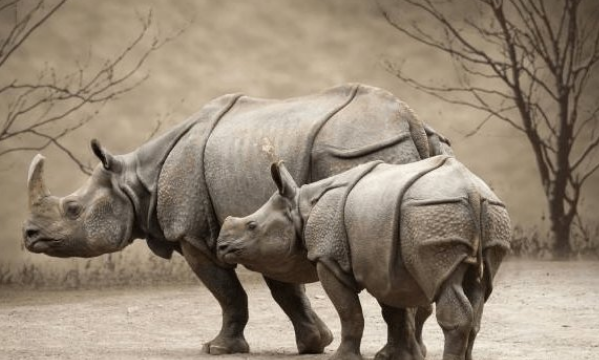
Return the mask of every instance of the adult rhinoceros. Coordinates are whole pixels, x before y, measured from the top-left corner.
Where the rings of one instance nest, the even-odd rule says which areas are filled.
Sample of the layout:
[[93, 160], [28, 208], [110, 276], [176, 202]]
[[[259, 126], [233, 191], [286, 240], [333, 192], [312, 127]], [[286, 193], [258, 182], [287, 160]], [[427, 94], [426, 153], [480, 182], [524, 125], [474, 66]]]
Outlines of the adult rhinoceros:
[[[248, 318], [247, 297], [232, 267], [219, 261], [215, 255], [215, 242], [223, 219], [252, 212], [268, 199], [273, 190], [264, 170], [270, 166], [273, 149], [277, 156], [286, 160], [290, 171], [300, 184], [322, 179], [373, 159], [381, 159], [391, 163], [412, 162], [435, 154], [451, 151], [444, 139], [418, 120], [406, 105], [386, 91], [362, 85], [352, 84], [330, 89], [319, 94], [283, 100], [258, 99], [236, 94], [223, 96], [212, 101], [183, 123], [126, 155], [113, 156], [94, 139], [91, 144], [94, 153], [101, 161], [85, 185], [72, 194], [62, 198], [51, 196], [43, 181], [43, 156], [37, 155], [30, 166], [28, 181], [30, 216], [23, 226], [25, 246], [31, 251], [58, 257], [90, 257], [121, 250], [135, 239], [145, 239], [153, 252], [168, 259], [174, 251], [180, 252], [198, 276], [220, 303], [223, 314], [222, 331], [203, 348], [210, 353], [248, 352], [249, 348], [243, 334]], [[290, 318], [295, 330], [299, 353], [319, 353], [332, 341], [331, 333], [313, 311], [301, 285], [288, 284], [266, 277], [274, 298]]]

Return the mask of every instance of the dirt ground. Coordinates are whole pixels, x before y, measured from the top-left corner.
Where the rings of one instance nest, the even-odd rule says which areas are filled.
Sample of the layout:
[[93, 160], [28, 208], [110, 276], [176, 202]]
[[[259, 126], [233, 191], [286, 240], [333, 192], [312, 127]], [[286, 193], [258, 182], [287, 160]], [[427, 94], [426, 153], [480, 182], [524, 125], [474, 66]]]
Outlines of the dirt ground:
[[[215, 336], [220, 325], [220, 312], [216, 302], [205, 288], [198, 286], [174, 286], [154, 288], [124, 288], [103, 290], [51, 291], [0, 288], [0, 359], [207, 359], [213, 356], [201, 353], [201, 344]], [[579, 262], [565, 263], [512, 261], [504, 264], [500, 272], [494, 293], [486, 305], [482, 328], [475, 346], [475, 357], [486, 360], [513, 359], [539, 360], [554, 359], [599, 359], [599, 262]], [[250, 297], [250, 322], [245, 333], [252, 350], [251, 354], [221, 356], [217, 359], [327, 359], [339, 343], [339, 322], [333, 309], [319, 284], [308, 284], [309, 297], [315, 309], [334, 332], [336, 339], [323, 355], [297, 356], [291, 325], [271, 298], [265, 285], [254, 274], [242, 273], [242, 279]], [[362, 351], [366, 359], [372, 359], [386, 339], [386, 330], [377, 304], [370, 295], [363, 293], [361, 297], [366, 319]], [[428, 359], [441, 359], [442, 334], [433, 316], [426, 324], [424, 337], [429, 349]]]

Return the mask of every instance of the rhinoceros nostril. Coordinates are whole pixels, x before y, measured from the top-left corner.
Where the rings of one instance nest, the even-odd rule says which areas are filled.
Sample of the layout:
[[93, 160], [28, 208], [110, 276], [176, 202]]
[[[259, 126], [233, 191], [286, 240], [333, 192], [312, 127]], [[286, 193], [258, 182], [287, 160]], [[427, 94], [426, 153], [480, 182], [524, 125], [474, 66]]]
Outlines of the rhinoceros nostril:
[[29, 228], [25, 230], [25, 232], [26, 238], [31, 239], [37, 237], [39, 234], [40, 233], [38, 229], [33, 228]]
[[223, 252], [225, 252], [227, 250], [228, 246], [228, 244], [222, 244], [218, 245], [218, 251]]

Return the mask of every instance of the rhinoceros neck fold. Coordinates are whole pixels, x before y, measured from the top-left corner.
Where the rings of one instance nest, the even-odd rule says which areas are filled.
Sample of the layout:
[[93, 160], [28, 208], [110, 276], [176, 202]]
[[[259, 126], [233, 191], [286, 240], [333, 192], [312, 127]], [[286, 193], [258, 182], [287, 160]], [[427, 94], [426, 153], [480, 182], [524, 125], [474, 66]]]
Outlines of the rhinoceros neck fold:
[[320, 261], [336, 275], [338, 279], [351, 288], [358, 289], [358, 285], [351, 274], [351, 264], [344, 218], [345, 203], [349, 194], [359, 181], [379, 165], [383, 161], [372, 161], [330, 178], [302, 187], [303, 188], [313, 186], [322, 187], [319, 197], [309, 215], [303, 218], [303, 230], [302, 239], [309, 261]]
[[164, 163], [170, 152], [177, 143], [196, 123], [196, 119], [190, 119], [157, 138], [143, 145], [135, 151], [122, 157], [125, 164], [125, 171], [121, 174], [120, 185], [121, 189], [129, 198], [134, 208], [136, 218], [135, 235], [145, 238], [152, 249], [154, 242], [164, 240], [164, 236], [158, 223], [156, 214], [157, 188], [158, 179]]

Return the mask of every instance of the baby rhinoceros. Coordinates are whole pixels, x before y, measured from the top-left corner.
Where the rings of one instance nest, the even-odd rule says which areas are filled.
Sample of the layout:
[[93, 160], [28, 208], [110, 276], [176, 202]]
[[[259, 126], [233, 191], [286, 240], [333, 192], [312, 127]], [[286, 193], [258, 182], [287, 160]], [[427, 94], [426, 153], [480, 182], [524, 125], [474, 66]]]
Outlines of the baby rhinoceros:
[[[319, 280], [340, 316], [343, 338], [332, 359], [361, 359], [360, 346], [364, 322], [358, 294], [364, 288], [377, 299], [388, 327], [388, 342], [377, 354], [375, 359], [412, 359], [419, 354], [406, 348], [412, 346], [401, 341], [402, 333], [409, 330], [402, 326], [408, 308], [436, 304], [436, 317], [445, 335], [444, 360], [471, 359], [473, 344], [480, 326], [484, 303], [491, 293], [493, 279], [507, 250], [511, 234], [509, 217], [505, 207], [487, 185], [453, 157], [438, 156], [404, 165], [391, 165], [380, 162], [367, 163], [340, 174], [299, 188], [282, 163], [272, 165], [271, 171], [278, 190], [258, 211], [244, 218], [227, 218], [223, 224], [218, 241], [218, 255], [223, 261], [243, 264], [249, 268], [282, 280], [307, 282]], [[304, 270], [300, 277], [290, 269], [297, 269], [300, 263]]]

